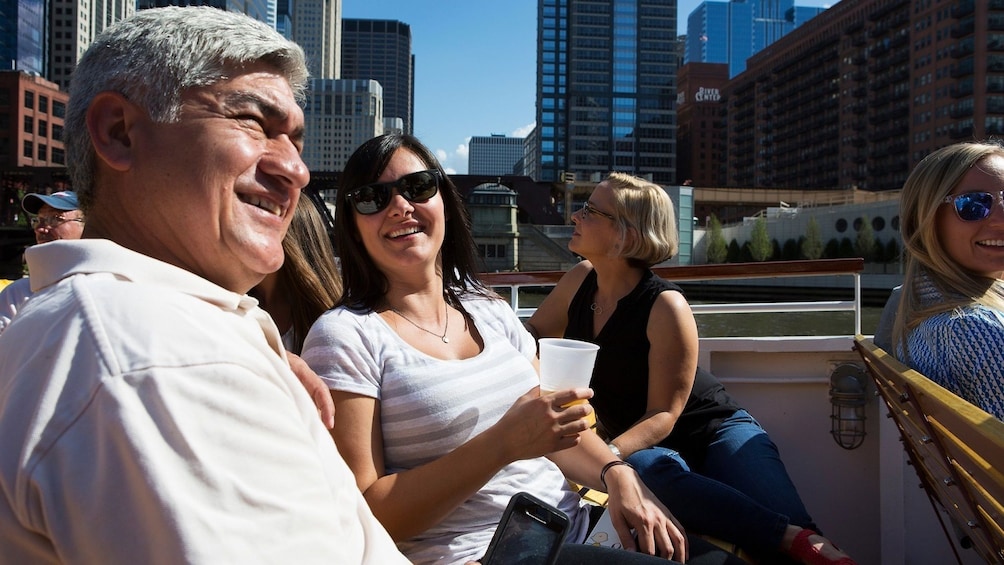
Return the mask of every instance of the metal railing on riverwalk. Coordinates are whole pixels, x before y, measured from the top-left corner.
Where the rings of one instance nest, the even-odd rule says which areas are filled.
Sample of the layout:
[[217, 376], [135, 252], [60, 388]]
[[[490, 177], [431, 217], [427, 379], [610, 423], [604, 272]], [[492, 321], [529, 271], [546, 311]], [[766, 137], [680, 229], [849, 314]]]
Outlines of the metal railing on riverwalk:
[[[860, 275], [864, 268], [864, 260], [860, 258], [807, 260], [660, 267], [653, 268], [654, 273], [672, 282], [781, 278], [845, 275], [853, 278], [854, 300], [824, 300], [789, 302], [749, 302], [702, 304], [693, 304], [691, 308], [695, 314], [765, 313], [786, 312], [854, 312], [854, 335], [861, 334], [861, 288]], [[520, 289], [531, 287], [545, 287], [554, 286], [565, 272], [559, 271], [539, 271], [535, 272], [503, 272], [482, 274], [482, 279], [496, 290], [508, 289], [510, 304], [519, 317], [524, 318], [531, 316], [535, 310], [535, 306], [527, 307], [520, 304]]]

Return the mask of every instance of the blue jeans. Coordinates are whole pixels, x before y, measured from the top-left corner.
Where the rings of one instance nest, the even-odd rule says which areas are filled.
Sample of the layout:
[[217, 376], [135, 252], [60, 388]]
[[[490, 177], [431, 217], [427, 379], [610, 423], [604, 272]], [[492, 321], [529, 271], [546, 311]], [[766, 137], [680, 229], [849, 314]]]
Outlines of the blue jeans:
[[743, 409], [723, 421], [709, 444], [703, 461], [687, 461], [676, 451], [660, 447], [653, 447], [633, 453], [627, 460], [637, 470], [643, 481], [683, 524], [685, 528], [732, 542], [759, 556], [777, 555], [785, 529], [790, 524], [818, 531], [799, 496], [781, 460], [776, 446], [752, 416]]

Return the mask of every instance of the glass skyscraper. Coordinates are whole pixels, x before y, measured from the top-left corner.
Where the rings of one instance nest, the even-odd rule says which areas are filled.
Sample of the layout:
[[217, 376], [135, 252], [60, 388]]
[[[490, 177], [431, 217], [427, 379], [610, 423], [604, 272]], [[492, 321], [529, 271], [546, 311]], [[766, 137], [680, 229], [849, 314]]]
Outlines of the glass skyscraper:
[[4, 69], [16, 70], [44, 75], [46, 59], [45, 47], [46, 43], [45, 0], [0, 0], [0, 55]]
[[744, 1], [704, 1], [688, 17], [684, 62], [724, 63], [729, 65], [729, 75], [732, 79], [746, 69], [746, 60], [776, 41], [825, 9], [816, 7], [794, 7], [794, 0], [748, 0]]
[[352, 19], [342, 19], [341, 54], [341, 71], [340, 78], [360, 80], [376, 79], [383, 88], [383, 116], [402, 119], [404, 133], [412, 134], [414, 125], [414, 56], [411, 51], [411, 25], [396, 20]]
[[568, 172], [578, 180], [598, 179], [613, 170], [650, 177], [655, 182], [669, 184], [675, 183], [675, 108], [677, 55], [676, 48], [676, 0], [538, 0], [538, 34], [536, 144], [532, 155], [541, 180], [558, 181]]

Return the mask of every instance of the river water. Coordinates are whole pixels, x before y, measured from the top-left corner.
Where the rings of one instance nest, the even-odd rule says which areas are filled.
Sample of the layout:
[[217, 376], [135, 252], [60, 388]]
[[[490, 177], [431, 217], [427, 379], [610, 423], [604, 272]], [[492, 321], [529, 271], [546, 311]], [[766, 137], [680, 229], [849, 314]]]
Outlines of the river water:
[[[844, 335], [854, 335], [854, 312], [793, 312], [786, 313], [698, 314], [696, 318], [701, 337], [737, 337]], [[882, 311], [882, 307], [863, 307], [862, 312], [861, 333], [867, 335], [873, 334]]]
[[[704, 314], [695, 314], [700, 337], [743, 337], [851, 335], [855, 333], [853, 312], [836, 311], [832, 312], [807, 312]], [[861, 333], [865, 335], [873, 335], [882, 311], [882, 306], [864, 306], [862, 310]], [[551, 289], [542, 287], [528, 287], [520, 291], [520, 307], [536, 307]], [[782, 296], [776, 293], [771, 296], [741, 297], [739, 292], [732, 297], [754, 302], [775, 302], [792, 300], [793, 296]], [[853, 297], [837, 295], [818, 298], [829, 300], [848, 300]], [[691, 304], [731, 302], [720, 300], [692, 300]], [[496, 289], [508, 300], [508, 293], [503, 289]]]

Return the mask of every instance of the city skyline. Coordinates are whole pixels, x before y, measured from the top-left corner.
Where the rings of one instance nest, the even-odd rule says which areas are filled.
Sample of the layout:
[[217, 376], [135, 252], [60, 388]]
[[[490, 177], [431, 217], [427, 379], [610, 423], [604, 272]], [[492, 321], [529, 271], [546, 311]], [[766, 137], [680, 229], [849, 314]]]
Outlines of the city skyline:
[[[412, 51], [415, 56], [415, 135], [435, 152], [449, 173], [467, 174], [467, 145], [470, 137], [502, 134], [521, 137], [526, 135], [534, 126], [536, 75], [537, 0], [511, 0], [507, 2], [418, 2], [403, 0], [342, 0], [343, 17], [399, 20], [410, 25], [412, 32]], [[682, 0], [678, 3], [677, 24], [678, 33], [685, 33], [687, 16], [704, 0]], [[797, 6], [831, 6], [837, 3], [831, 0], [794, 0]]]

